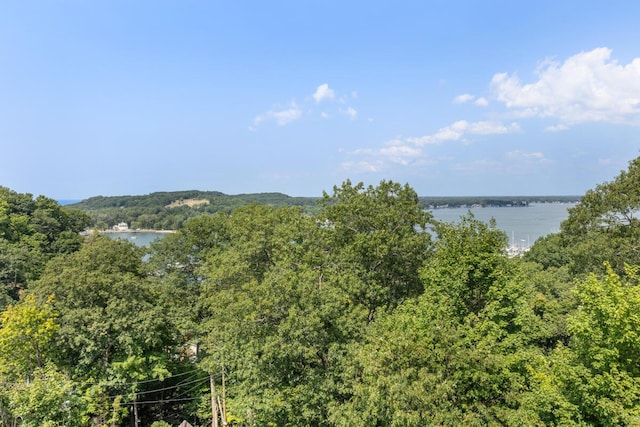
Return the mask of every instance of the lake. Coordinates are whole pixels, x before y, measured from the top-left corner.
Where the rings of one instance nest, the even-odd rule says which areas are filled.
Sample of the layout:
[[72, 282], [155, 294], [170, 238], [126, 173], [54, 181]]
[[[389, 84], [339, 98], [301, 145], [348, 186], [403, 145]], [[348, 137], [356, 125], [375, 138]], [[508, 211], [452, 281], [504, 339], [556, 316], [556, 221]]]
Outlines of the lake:
[[136, 244], [136, 245], [148, 247], [154, 240], [159, 239], [165, 236], [170, 233], [146, 232], [109, 232], [103, 234], [111, 238], [126, 240]]
[[[575, 203], [532, 203], [526, 207], [496, 207], [474, 208], [446, 208], [430, 210], [436, 220], [451, 222], [459, 221], [461, 217], [471, 211], [477, 219], [487, 222], [493, 217], [496, 221], [497, 227], [506, 233], [512, 246], [529, 247], [539, 238], [559, 231], [560, 225], [568, 216], [568, 208], [575, 206]], [[164, 237], [166, 233], [134, 232], [121, 232], [117, 233], [107, 233], [108, 237], [125, 239], [141, 246], [149, 246], [152, 241]]]
[[529, 247], [539, 238], [559, 231], [560, 225], [568, 216], [568, 209], [577, 203], [532, 203], [525, 207], [444, 208], [431, 210], [434, 218], [441, 221], [454, 222], [471, 211], [476, 219], [487, 222], [495, 218], [497, 227], [507, 234], [510, 244], [523, 247]]

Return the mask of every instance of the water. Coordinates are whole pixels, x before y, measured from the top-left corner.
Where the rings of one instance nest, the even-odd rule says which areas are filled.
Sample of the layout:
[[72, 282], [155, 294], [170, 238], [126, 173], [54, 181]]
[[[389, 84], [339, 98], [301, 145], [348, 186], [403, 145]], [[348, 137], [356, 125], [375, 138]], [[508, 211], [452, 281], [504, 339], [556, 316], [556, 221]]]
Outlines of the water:
[[[506, 233], [511, 245], [528, 248], [539, 238], [559, 231], [560, 225], [568, 216], [568, 208], [575, 206], [575, 203], [533, 203], [526, 207], [496, 207], [474, 208], [449, 208], [435, 209], [431, 211], [436, 220], [451, 222], [455, 222], [471, 211], [477, 219], [488, 223], [494, 217], [497, 227]], [[106, 233], [108, 237], [125, 239], [141, 246], [149, 246], [152, 241], [164, 237], [167, 233], [139, 232], [120, 232], [116, 233]]]
[[61, 199], [56, 201], [62, 206], [73, 204], [80, 202], [82, 200], [76, 199]]
[[109, 237], [113, 238], [126, 240], [140, 246], [148, 247], [155, 240], [163, 237], [167, 235], [167, 233], [149, 232], [112, 232], [103, 234]]
[[522, 247], [529, 247], [539, 238], [559, 231], [560, 225], [568, 216], [568, 208], [575, 206], [575, 203], [532, 203], [527, 207], [496, 207], [474, 208], [451, 208], [435, 209], [431, 211], [436, 220], [451, 222], [458, 221], [471, 210], [476, 219], [487, 222], [495, 218], [497, 227], [508, 235], [510, 244]]

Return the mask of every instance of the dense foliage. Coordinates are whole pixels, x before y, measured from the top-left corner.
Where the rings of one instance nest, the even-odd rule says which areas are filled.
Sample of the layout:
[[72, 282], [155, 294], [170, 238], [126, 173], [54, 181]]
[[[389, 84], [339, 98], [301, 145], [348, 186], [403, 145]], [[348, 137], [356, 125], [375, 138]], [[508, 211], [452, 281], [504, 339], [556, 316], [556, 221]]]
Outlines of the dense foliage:
[[[211, 425], [213, 413], [223, 426], [413, 426], [430, 425], [525, 426], [626, 426], [640, 423], [640, 274], [637, 212], [640, 208], [640, 159], [636, 159], [614, 180], [586, 193], [557, 234], [539, 240], [524, 258], [506, 256], [507, 237], [491, 223], [483, 223], [469, 214], [455, 223], [435, 222], [411, 187], [385, 181], [374, 187], [347, 182], [318, 198], [313, 214], [303, 207], [252, 203], [190, 218], [176, 232], [143, 249], [126, 242], [94, 235], [81, 239], [78, 232], [88, 224], [87, 216], [47, 199], [0, 189], [0, 276], [3, 286], [0, 320], [0, 426], [72, 426], [177, 425], [185, 418], [194, 426]], [[128, 209], [145, 209], [145, 199], [127, 199]], [[173, 193], [156, 193], [158, 202], [172, 204]], [[101, 209], [121, 209], [106, 200], [94, 199]], [[183, 194], [184, 200], [202, 200], [203, 194]]]

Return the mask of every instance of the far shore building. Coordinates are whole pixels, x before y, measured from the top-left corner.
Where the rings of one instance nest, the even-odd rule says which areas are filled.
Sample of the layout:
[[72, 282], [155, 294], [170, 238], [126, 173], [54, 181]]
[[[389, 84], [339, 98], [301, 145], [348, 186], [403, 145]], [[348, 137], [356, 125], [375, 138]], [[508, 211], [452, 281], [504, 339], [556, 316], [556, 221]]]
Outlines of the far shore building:
[[128, 225], [126, 222], [122, 222], [118, 224], [113, 226], [113, 230], [116, 231], [128, 231], [129, 229]]

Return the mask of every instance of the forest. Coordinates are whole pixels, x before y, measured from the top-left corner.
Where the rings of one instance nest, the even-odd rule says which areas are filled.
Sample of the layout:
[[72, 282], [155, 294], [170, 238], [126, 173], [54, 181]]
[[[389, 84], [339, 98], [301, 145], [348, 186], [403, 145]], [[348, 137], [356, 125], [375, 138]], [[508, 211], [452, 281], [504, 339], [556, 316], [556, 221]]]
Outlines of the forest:
[[145, 248], [97, 234], [80, 236], [93, 219], [84, 211], [58, 204], [53, 200], [0, 187], [0, 419], [1, 427], [178, 426], [184, 419], [195, 427], [212, 426], [627, 426], [640, 424], [640, 229], [637, 214], [640, 208], [640, 158], [635, 158], [616, 178], [585, 192], [557, 233], [538, 240], [524, 257], [507, 258], [507, 236], [492, 223], [483, 223], [469, 214], [454, 223], [436, 222], [410, 186], [384, 180], [375, 186], [345, 182], [320, 196], [312, 213], [300, 207], [253, 203], [187, 218], [175, 232]]

